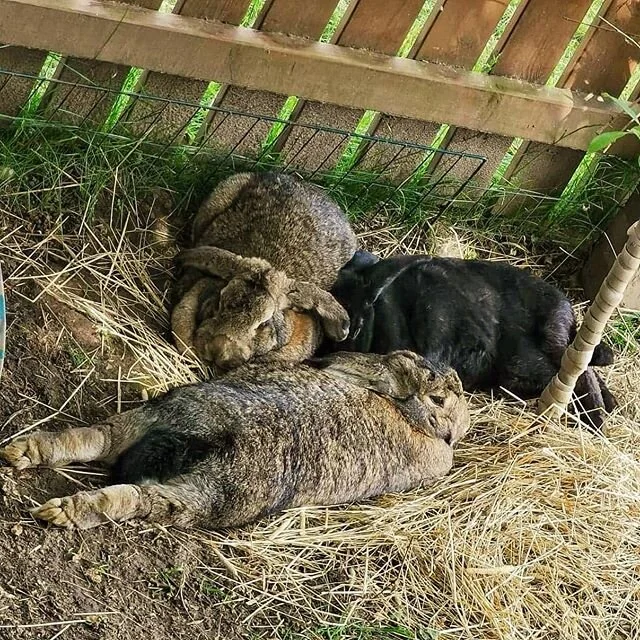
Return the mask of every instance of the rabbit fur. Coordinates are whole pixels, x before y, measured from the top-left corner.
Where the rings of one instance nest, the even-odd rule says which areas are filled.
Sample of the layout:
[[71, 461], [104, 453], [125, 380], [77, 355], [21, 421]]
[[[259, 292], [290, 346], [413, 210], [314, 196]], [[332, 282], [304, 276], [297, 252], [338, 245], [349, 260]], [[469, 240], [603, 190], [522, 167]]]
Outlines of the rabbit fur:
[[177, 257], [185, 272], [177, 287], [179, 301], [172, 312], [172, 329], [176, 345], [182, 350], [192, 348], [202, 360], [223, 369], [230, 369], [257, 357], [286, 361], [302, 361], [313, 353], [320, 343], [324, 332], [337, 342], [347, 336], [349, 316], [327, 291], [333, 284], [341, 267], [352, 257], [356, 249], [356, 237], [344, 213], [321, 189], [289, 175], [274, 173], [240, 173], [232, 176], [221, 183], [200, 208], [193, 225], [192, 246]]
[[265, 362], [249, 363], [211, 381], [177, 388], [162, 396], [96, 425], [57, 432], [37, 432], [21, 437], [0, 450], [0, 456], [18, 469], [99, 460], [111, 465], [113, 484], [98, 490], [53, 499], [32, 511], [35, 516], [64, 527], [88, 528], [107, 522], [135, 518], [177, 526], [236, 527], [293, 506], [326, 505], [361, 500], [384, 493], [407, 490], [443, 477], [452, 467], [454, 445], [463, 437], [469, 426], [469, 413], [459, 380], [454, 371], [431, 366], [424, 358], [408, 351], [385, 355], [338, 353], [301, 364]]
[[[382, 260], [367, 252], [358, 251], [350, 263], [343, 268], [331, 292], [350, 314], [351, 324], [349, 337], [339, 344], [328, 339], [320, 352], [337, 350], [385, 353], [399, 349], [408, 349], [418, 352], [433, 362], [452, 367], [459, 375], [465, 390], [499, 391], [501, 387], [524, 399], [537, 398], [559, 369], [563, 353], [576, 335], [576, 318], [569, 300], [557, 288], [524, 270], [500, 262], [424, 256], [398, 256]], [[599, 428], [603, 421], [602, 409], [613, 410], [617, 403], [599, 375], [590, 367], [577, 382], [576, 395], [580, 397], [581, 416], [588, 426]], [[601, 366], [613, 363], [613, 352], [601, 343], [595, 350], [591, 366]]]

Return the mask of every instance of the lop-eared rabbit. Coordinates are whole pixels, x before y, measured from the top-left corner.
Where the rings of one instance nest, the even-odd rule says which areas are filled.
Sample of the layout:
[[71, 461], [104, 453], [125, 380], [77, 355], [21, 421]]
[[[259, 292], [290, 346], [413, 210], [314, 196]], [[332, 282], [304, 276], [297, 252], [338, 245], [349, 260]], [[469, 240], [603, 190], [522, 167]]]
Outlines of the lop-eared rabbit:
[[91, 427], [74, 428], [57, 433], [37, 432], [16, 440], [0, 451], [0, 456], [18, 469], [100, 460], [112, 465], [113, 486], [50, 500], [32, 512], [35, 516], [61, 526], [88, 528], [107, 522], [135, 518], [179, 526], [236, 527], [292, 506], [348, 503], [385, 493], [407, 490], [443, 477], [452, 467], [453, 447], [467, 431], [470, 418], [460, 382], [453, 370], [434, 369], [425, 359], [408, 351], [386, 355], [338, 353], [304, 364], [250, 363], [214, 380], [174, 389], [164, 396]]
[[[342, 271], [331, 292], [350, 314], [351, 324], [348, 338], [338, 345], [328, 340], [321, 350], [326, 353], [334, 350], [385, 353], [399, 349], [408, 349], [419, 353], [432, 362], [452, 367], [459, 375], [465, 390], [499, 390], [503, 388], [524, 399], [536, 398], [559, 369], [563, 352], [576, 335], [576, 318], [568, 298], [555, 287], [524, 270], [500, 262], [423, 256], [398, 256], [382, 260], [365, 251], [358, 251]], [[617, 402], [596, 372], [590, 368], [579, 379], [575, 393], [580, 399], [582, 418], [591, 426], [599, 428], [604, 420], [600, 409], [613, 410]], [[601, 343], [596, 349], [591, 362], [592, 366], [604, 366], [613, 363], [613, 352]]]
[[176, 345], [183, 351], [191, 347], [202, 360], [228, 370], [261, 355], [280, 361], [299, 362], [312, 355], [326, 333], [335, 342], [345, 338], [348, 331], [348, 315], [328, 291], [334, 283], [340, 268], [350, 260], [356, 249], [355, 235], [343, 211], [320, 188], [289, 175], [274, 173], [240, 173], [232, 176], [221, 183], [200, 208], [193, 225], [192, 247], [178, 256], [178, 262], [187, 270], [178, 286], [180, 300], [172, 312], [172, 329]]

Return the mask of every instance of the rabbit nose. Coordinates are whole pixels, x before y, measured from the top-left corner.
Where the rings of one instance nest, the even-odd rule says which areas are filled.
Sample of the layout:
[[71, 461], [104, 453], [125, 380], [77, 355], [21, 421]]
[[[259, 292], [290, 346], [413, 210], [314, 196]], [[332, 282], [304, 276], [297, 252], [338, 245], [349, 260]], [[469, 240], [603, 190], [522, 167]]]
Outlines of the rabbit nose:
[[219, 357], [215, 360], [215, 364], [221, 369], [226, 370], [230, 370], [238, 367], [247, 362], [248, 358], [240, 356], [234, 355], [229, 356], [226, 355]]
[[223, 336], [217, 336], [210, 341], [208, 351], [209, 359], [222, 369], [233, 369], [247, 362], [250, 358], [250, 350], [242, 345], [236, 343]]

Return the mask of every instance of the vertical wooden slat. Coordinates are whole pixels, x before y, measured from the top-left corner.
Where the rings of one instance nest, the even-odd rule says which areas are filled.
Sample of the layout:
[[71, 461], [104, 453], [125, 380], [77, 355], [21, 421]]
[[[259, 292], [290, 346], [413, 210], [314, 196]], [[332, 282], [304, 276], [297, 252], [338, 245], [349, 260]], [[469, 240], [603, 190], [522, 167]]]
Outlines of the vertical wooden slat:
[[[181, 141], [187, 126], [197, 110], [192, 107], [151, 100], [137, 99], [126, 112], [122, 119], [127, 128], [140, 134], [147, 134], [150, 139]], [[206, 81], [195, 80], [173, 75], [151, 72], [143, 74], [135, 91], [151, 96], [178, 100], [198, 104], [209, 85]], [[235, 25], [240, 25], [252, 0], [185, 0], [176, 4], [174, 12], [185, 16], [213, 20]]]
[[[611, 221], [606, 230], [595, 244], [580, 274], [580, 280], [588, 299], [594, 300], [597, 295], [602, 283], [607, 276], [618, 255], [622, 250], [628, 238], [627, 230], [640, 219], [640, 195], [637, 188], [615, 218]], [[640, 273], [637, 273], [626, 289], [620, 307], [629, 310], [640, 311]]]
[[[621, 34], [628, 34], [637, 42], [640, 31], [640, 0], [614, 0], [603, 7], [602, 18], [595, 22], [588, 38], [574, 57], [560, 83], [564, 87], [597, 95], [606, 92], [612, 95], [620, 95], [640, 61], [640, 48]], [[533, 192], [555, 196], [560, 194], [568, 183], [583, 158], [585, 153], [543, 144], [528, 142], [522, 145], [508, 168], [505, 178], [511, 180], [518, 186]], [[503, 205], [503, 210], [510, 211], [527, 204], [527, 197], [516, 195]]]
[[[333, 39], [335, 43], [347, 47], [367, 49], [392, 56], [398, 51], [424, 3], [423, 0], [359, 0], [345, 16]], [[340, 136], [326, 132], [316, 132], [303, 128], [294, 127], [284, 132], [279, 144], [286, 159], [296, 166], [312, 170], [332, 168], [340, 156], [348, 140]], [[353, 131], [359, 122], [364, 112], [360, 110], [343, 108], [323, 103], [307, 101], [298, 105], [295, 116], [298, 123], [318, 125]]]
[[[264, 7], [254, 26], [265, 32], [278, 32], [317, 40], [322, 34], [339, 0], [315, 0], [311, 3], [302, 3], [298, 0], [272, 0]], [[205, 123], [202, 134], [210, 145], [220, 146], [233, 149], [237, 153], [251, 155], [259, 151], [272, 125], [269, 121], [258, 121], [254, 118], [211, 112], [211, 116]], [[277, 117], [287, 97], [272, 92], [251, 90], [234, 86], [223, 86], [218, 93], [214, 104], [219, 107], [251, 113], [261, 116]]]
[[[0, 69], [10, 71], [37, 75], [41, 70], [48, 53], [47, 51], [34, 50], [8, 45], [0, 45]], [[26, 78], [12, 77], [0, 74], [0, 114], [10, 116], [18, 115], [36, 85], [34, 81]]]
[[[561, 57], [580, 23], [594, 0], [528, 0], [519, 10], [497, 48], [499, 54], [497, 62], [491, 73], [498, 76], [505, 76], [539, 84], [545, 84]], [[451, 129], [448, 134], [448, 148], [461, 152], [478, 153], [487, 157], [487, 162], [475, 179], [476, 184], [485, 184], [489, 182], [513, 141], [511, 138], [477, 132], [461, 128]], [[451, 161], [443, 156], [437, 170], [443, 172]], [[448, 175], [457, 177], [458, 169], [457, 165]]]
[[[102, 91], [58, 84], [53, 82], [49, 86], [42, 103], [51, 119], [75, 124], [86, 123], [94, 126], [102, 124], [110, 112], [116, 96]], [[113, 89], [120, 89], [131, 67], [75, 58], [66, 58], [61, 61], [56, 71], [56, 78], [73, 84], [78, 83]], [[123, 4], [133, 5], [155, 10], [161, 5], [162, 0], [119, 0]], [[71, 39], [74, 34], [68, 34]]]
[[[422, 33], [409, 56], [418, 60], [444, 64], [470, 70], [475, 64], [504, 13], [505, 4], [494, 0], [441, 0], [436, 5], [431, 19], [427, 21]], [[372, 123], [368, 133], [382, 137], [410, 141], [427, 145], [431, 144], [441, 124], [407, 119], [380, 114]], [[397, 150], [396, 146], [377, 143], [362, 159], [360, 165], [364, 169], [383, 167], [393, 161], [393, 166], [389, 166], [388, 171], [395, 178], [401, 180], [408, 176], [424, 159], [424, 154], [408, 151], [396, 158]], [[425, 97], [425, 109], [428, 117], [428, 97]]]

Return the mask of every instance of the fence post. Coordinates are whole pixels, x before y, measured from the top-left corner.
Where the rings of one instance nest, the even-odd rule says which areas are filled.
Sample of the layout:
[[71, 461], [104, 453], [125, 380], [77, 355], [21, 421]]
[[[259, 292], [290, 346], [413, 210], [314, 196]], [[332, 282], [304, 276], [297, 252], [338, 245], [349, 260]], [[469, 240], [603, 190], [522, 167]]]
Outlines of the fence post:
[[598, 294], [589, 308], [582, 324], [574, 340], [564, 353], [559, 373], [555, 376], [542, 393], [538, 404], [539, 411], [559, 415], [567, 407], [578, 378], [587, 369], [595, 348], [600, 343], [606, 323], [622, 300], [627, 286], [635, 275], [640, 265], [640, 221], [629, 227], [627, 241], [601, 286]]

